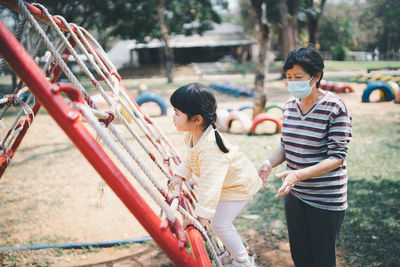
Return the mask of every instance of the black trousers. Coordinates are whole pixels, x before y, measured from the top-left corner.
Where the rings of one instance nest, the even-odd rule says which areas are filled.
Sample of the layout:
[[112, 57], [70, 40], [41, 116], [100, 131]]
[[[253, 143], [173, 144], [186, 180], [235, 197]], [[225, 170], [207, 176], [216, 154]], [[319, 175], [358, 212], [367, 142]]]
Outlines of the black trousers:
[[284, 205], [289, 237], [291, 253], [292, 258], [296, 267], [329, 267], [336, 266], [336, 241], [345, 215], [345, 211], [329, 211], [313, 207], [307, 204], [290, 194], [284, 197]]

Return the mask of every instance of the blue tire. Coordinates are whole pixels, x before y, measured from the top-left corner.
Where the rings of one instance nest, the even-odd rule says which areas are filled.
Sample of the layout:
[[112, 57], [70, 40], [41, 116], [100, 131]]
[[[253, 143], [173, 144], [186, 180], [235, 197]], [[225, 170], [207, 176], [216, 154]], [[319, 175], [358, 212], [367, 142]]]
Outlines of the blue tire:
[[379, 90], [383, 92], [384, 96], [383, 100], [386, 101], [391, 101], [395, 98], [394, 93], [391, 87], [387, 84], [383, 82], [372, 82], [368, 84], [368, 85], [364, 90], [362, 97], [362, 102], [370, 102], [370, 94], [375, 90]]
[[147, 102], [154, 102], [160, 107], [161, 111], [161, 115], [165, 116], [166, 114], [167, 116], [167, 106], [164, 100], [161, 96], [154, 93], [149, 93], [145, 92], [141, 94], [135, 99], [135, 100], [139, 106]]
[[253, 109], [253, 105], [251, 104], [246, 104], [248, 105], [244, 105], [238, 108], [240, 109], [237, 110], [242, 111], [248, 109]]

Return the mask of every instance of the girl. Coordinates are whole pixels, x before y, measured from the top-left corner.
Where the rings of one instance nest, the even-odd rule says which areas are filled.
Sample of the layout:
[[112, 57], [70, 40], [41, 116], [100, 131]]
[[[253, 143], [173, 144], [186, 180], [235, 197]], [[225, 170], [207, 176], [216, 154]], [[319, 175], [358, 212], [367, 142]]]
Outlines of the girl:
[[221, 136], [216, 127], [216, 99], [208, 87], [198, 83], [191, 83], [177, 89], [172, 95], [170, 100], [175, 112], [173, 119], [178, 131], [189, 132], [185, 140], [187, 147], [187, 153], [183, 161], [175, 170], [175, 175], [169, 186], [173, 189], [177, 184], [180, 189], [183, 180], [194, 178], [198, 185], [196, 191], [198, 198], [198, 202], [195, 208], [195, 212], [201, 224], [205, 227], [210, 220], [214, 231], [234, 258], [230, 266], [255, 266], [253, 259], [249, 257], [240, 237], [232, 223], [251, 197], [260, 189], [262, 183], [255, 168], [246, 156]]

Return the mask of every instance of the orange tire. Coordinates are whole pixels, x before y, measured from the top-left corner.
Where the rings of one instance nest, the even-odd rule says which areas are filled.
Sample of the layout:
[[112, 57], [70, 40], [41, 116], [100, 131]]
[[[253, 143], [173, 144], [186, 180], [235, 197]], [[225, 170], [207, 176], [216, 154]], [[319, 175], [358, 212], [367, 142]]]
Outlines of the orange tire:
[[256, 132], [255, 131], [257, 126], [261, 123], [265, 121], [270, 121], [275, 123], [276, 127], [276, 133], [280, 133], [282, 128], [282, 121], [275, 117], [268, 115], [270, 114], [265, 113], [261, 113], [257, 115], [256, 115], [253, 120], [252, 125], [250, 129], [250, 133], [252, 134], [256, 134]]

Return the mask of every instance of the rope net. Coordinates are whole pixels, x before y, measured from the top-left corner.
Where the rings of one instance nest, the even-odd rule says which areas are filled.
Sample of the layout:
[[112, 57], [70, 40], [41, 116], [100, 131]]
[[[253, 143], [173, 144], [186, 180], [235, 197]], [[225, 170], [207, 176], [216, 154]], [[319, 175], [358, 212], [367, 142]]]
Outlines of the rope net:
[[[22, 15], [13, 35], [1, 22], [0, 71], [8, 64], [21, 79], [11, 93], [0, 98], [0, 120], [3, 127], [1, 139], [0, 176], [4, 173], [25, 134], [42, 104], [52, 116], [122, 201], [135, 216], [156, 242], [177, 266], [212, 266], [222, 266], [217, 256], [224, 253], [210, 237], [210, 233], [192, 216], [196, 197], [191, 185], [187, 183], [182, 192], [168, 192], [166, 185], [173, 175], [172, 168], [181, 162], [177, 151], [160, 128], [143, 112], [124, 86], [116, 69], [94, 37], [86, 30], [73, 23], [68, 23], [61, 15], [52, 16], [45, 7], [39, 4], [28, 4], [21, 0], [13, 1], [0, 0], [0, 4]], [[21, 36], [28, 31], [35, 36], [36, 46], [32, 49], [24, 48], [33, 51], [28, 58], [18, 57], [18, 53], [13, 54], [12, 48], [21, 44]], [[146, 203], [136, 192], [133, 184], [139, 184], [159, 210], [146, 206], [142, 212], [138, 209]], [[66, 63], [69, 58], [73, 59], [88, 81], [85, 87]], [[56, 83], [62, 73], [69, 80], [68, 84]], [[184, 248], [189, 236], [193, 257]], [[106, 108], [97, 106], [98, 99], [107, 103]], [[186, 234], [181, 223], [182, 217], [187, 221]], [[15, 117], [7, 114], [11, 109], [18, 110]], [[150, 213], [150, 209], [161, 214], [156, 218]], [[36, 68], [41, 71], [35, 74]], [[176, 217], [179, 212], [182, 216]], [[15, 39], [15, 44], [10, 43]]]

